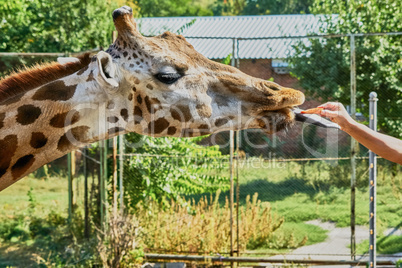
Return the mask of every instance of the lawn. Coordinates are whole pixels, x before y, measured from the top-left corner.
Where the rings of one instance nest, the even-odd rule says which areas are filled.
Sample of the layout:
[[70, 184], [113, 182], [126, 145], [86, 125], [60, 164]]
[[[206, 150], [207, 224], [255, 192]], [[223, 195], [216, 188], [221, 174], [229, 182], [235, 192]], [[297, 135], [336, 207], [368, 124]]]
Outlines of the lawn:
[[36, 213], [40, 213], [40, 215], [46, 215], [51, 211], [57, 211], [61, 213], [67, 213], [68, 202], [67, 181], [65, 178], [36, 179], [32, 177], [26, 177], [4, 190], [0, 194], [0, 220], [2, 221], [7, 218], [11, 218], [16, 214], [23, 212], [27, 212], [30, 204], [28, 192], [31, 190], [32, 195], [36, 202], [36, 206], [37, 208]]
[[[298, 243], [307, 237], [306, 245], [322, 242], [327, 238], [326, 231], [316, 226], [304, 223], [309, 220], [318, 219], [335, 222], [340, 227], [349, 226], [350, 220], [350, 189], [346, 186], [339, 186], [342, 179], [347, 183], [348, 177], [344, 178], [340, 175], [348, 176], [348, 174], [326, 164], [313, 162], [303, 165], [293, 162], [260, 166], [255, 163], [244, 163], [239, 169], [240, 204], [245, 206], [247, 195], [252, 196], [257, 193], [262, 206], [270, 207], [273, 214], [278, 218], [284, 218], [284, 222], [280, 228], [274, 232], [272, 243], [265, 244], [259, 248], [248, 251], [248, 253], [267, 254], [281, 253], [291, 251], [286, 246]], [[53, 178], [42, 180], [28, 177], [18, 182], [0, 193], [0, 231], [9, 223], [33, 215], [37, 218], [45, 218], [53, 212], [65, 218], [67, 214], [67, 182], [65, 178]], [[379, 234], [388, 227], [400, 226], [402, 222], [402, 176], [399, 166], [396, 171], [380, 166], [378, 177], [378, 203], [377, 207]], [[6, 241], [0, 239], [0, 266], [9, 265], [29, 267], [38, 262], [38, 258], [43, 258], [43, 245], [52, 245], [47, 241], [40, 242], [27, 239], [22, 242], [17, 239]], [[356, 222], [360, 225], [368, 225], [368, 187], [360, 186], [356, 192]], [[396, 235], [389, 237], [379, 237], [379, 252], [390, 253], [400, 251], [401, 237]], [[230, 193], [225, 190], [219, 197], [223, 204]], [[362, 165], [360, 175], [363, 180], [368, 180], [367, 175], [364, 171], [365, 167]], [[367, 242], [363, 242], [359, 247], [359, 252], [364, 252]], [[220, 173], [227, 176], [229, 170], [225, 168]], [[200, 195], [187, 197], [199, 199]], [[277, 241], [283, 241], [283, 246]]]

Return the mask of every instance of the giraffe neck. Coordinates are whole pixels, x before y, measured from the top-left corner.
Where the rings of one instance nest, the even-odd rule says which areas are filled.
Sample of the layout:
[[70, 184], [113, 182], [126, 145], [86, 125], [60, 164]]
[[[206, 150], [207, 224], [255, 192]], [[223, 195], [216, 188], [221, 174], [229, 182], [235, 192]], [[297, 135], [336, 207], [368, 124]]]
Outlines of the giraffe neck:
[[71, 75], [20, 94], [8, 101], [0, 103], [0, 191], [11, 185], [24, 176], [34, 171], [41, 166], [54, 160], [81, 146], [119, 134], [125, 131], [121, 125], [122, 121], [127, 120], [128, 110], [119, 109], [118, 104], [108, 100], [113, 100], [105, 90], [101, 89], [96, 80], [96, 69], [91, 68], [92, 62], [89, 66]]

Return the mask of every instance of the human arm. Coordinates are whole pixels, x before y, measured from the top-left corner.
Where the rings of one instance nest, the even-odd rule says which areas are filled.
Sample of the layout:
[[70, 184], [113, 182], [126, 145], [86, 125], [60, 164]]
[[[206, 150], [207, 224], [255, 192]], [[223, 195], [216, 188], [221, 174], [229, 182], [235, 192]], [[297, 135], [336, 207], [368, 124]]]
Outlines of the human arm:
[[[312, 113], [318, 114], [322, 116], [327, 117], [332, 121], [338, 124], [341, 128], [344, 131], [354, 138], [360, 143], [378, 155], [386, 159], [399, 164], [402, 164], [402, 140], [383, 134], [377, 132], [372, 130], [366, 126], [357, 122], [350, 117], [345, 108], [341, 103], [333, 102], [328, 102], [315, 109], [312, 109]], [[308, 110], [306, 113], [310, 113]]]

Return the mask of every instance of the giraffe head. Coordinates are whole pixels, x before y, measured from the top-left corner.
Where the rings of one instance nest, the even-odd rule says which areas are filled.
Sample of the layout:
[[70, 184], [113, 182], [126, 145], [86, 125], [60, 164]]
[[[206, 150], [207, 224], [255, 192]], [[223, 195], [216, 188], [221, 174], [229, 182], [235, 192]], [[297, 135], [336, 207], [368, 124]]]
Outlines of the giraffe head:
[[0, 80], [0, 148], [2, 152], [0, 159], [0, 191], [32, 171], [80, 146], [127, 132], [133, 132], [156, 136], [198, 136], [224, 130], [236, 130], [252, 128], [261, 128], [270, 133], [284, 128], [293, 122], [295, 117], [292, 108], [304, 102], [304, 96], [301, 92], [246, 75], [235, 68], [211, 61], [200, 54], [181, 36], [167, 32], [159, 36], [148, 38], [141, 35], [138, 31], [130, 8], [123, 7], [113, 11], [113, 18], [119, 36], [106, 52], [100, 52], [91, 59], [87, 56], [64, 64], [52, 64], [35, 67]]
[[116, 41], [104, 52], [98, 53], [97, 58], [101, 86], [107, 90], [113, 103], [110, 108], [120, 112], [125, 120], [115, 120], [116, 124], [112, 129], [156, 136], [182, 136], [189, 137], [203, 135], [223, 130], [236, 130], [252, 128], [261, 128], [270, 133], [283, 129], [294, 121], [293, 107], [304, 103], [304, 95], [300, 91], [282, 87], [275, 83], [248, 76], [235, 68], [212, 61], [200, 54], [181, 36], [169, 32], [153, 37], [144, 37], [138, 32], [130, 7], [122, 7], [113, 12], [114, 23], [118, 33]]
[[305, 96], [300, 91], [282, 87], [275, 83], [255, 78], [247, 75], [235, 68], [212, 61], [200, 54], [187, 42], [183, 36], [167, 32], [161, 35], [153, 37], [144, 37], [138, 32], [130, 7], [122, 7], [113, 12], [114, 23], [119, 36], [106, 52], [101, 54], [105, 80], [110, 81], [109, 86], [114, 92], [116, 98], [120, 98], [126, 107], [119, 107], [127, 110], [128, 118], [125, 130], [157, 136], [197, 136], [230, 129], [236, 130], [252, 128], [261, 128], [270, 133], [283, 129], [294, 121], [293, 107], [302, 104]]

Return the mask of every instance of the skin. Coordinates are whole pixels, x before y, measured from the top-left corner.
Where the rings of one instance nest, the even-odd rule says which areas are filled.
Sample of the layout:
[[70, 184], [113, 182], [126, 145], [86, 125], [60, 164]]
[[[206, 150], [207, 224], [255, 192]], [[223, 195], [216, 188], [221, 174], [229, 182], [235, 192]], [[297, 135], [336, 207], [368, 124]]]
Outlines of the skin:
[[313, 109], [304, 113], [314, 113], [328, 118], [339, 125], [343, 131], [347, 133], [367, 148], [378, 155], [390, 161], [400, 164], [402, 164], [402, 140], [397, 139], [397, 138], [382, 134], [372, 130], [366, 126], [353, 120], [341, 103], [333, 102], [329, 102], [317, 107], [319, 109]]

